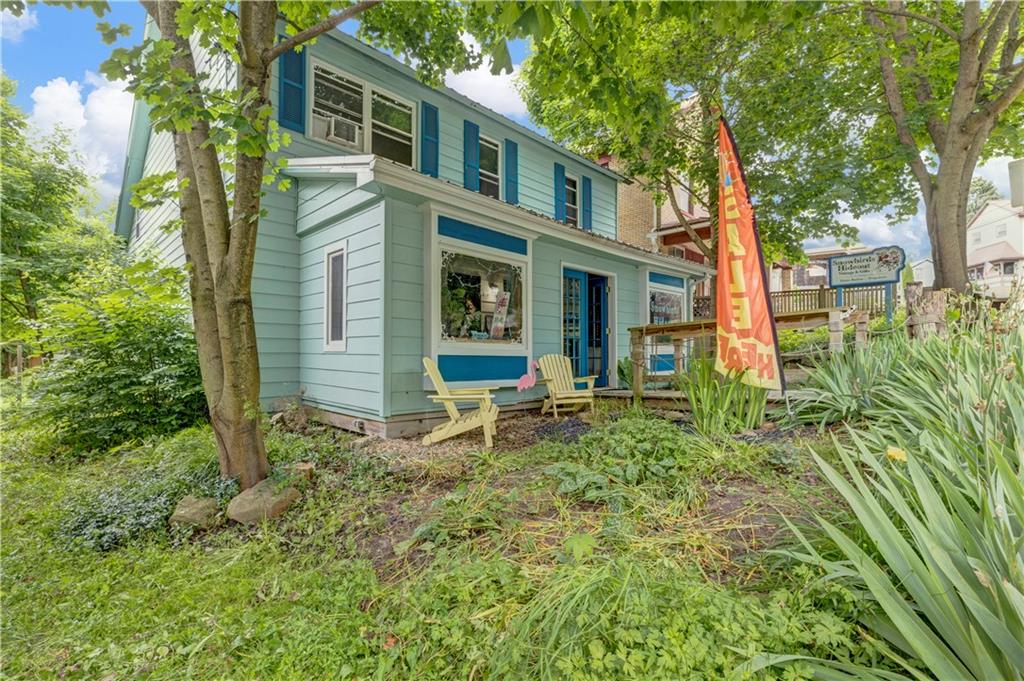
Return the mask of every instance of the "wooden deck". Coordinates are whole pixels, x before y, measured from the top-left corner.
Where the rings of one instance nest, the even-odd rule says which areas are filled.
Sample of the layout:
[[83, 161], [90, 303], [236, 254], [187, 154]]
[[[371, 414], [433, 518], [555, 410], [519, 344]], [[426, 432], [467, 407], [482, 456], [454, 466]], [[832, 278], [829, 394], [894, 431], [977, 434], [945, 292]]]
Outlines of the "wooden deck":
[[[714, 337], [717, 331], [717, 320], [710, 317], [691, 321], [666, 324], [651, 324], [630, 328], [630, 356], [633, 366], [632, 391], [615, 391], [627, 393], [637, 402], [646, 397], [656, 398], [657, 390], [644, 390], [645, 383], [663, 381], [671, 377], [669, 375], [648, 375], [648, 341], [658, 345], [672, 344], [673, 352], [672, 368], [676, 374], [684, 371], [685, 349], [688, 341], [695, 339]], [[812, 309], [775, 313], [775, 324], [778, 330], [809, 329], [825, 326], [829, 328], [829, 347], [832, 352], [841, 350], [843, 345], [843, 328], [853, 324], [856, 328], [855, 342], [859, 347], [867, 342], [868, 313], [852, 307], [826, 307]], [[680, 395], [671, 395], [662, 399], [679, 399]], [[677, 391], [665, 391], [673, 394]]]

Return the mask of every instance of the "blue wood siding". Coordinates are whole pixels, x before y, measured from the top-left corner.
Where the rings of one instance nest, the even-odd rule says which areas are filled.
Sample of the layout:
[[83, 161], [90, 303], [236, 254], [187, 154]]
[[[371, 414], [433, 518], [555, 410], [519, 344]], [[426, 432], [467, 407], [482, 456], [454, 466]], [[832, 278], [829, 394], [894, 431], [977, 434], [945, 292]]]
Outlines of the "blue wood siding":
[[[299, 381], [304, 392], [303, 401], [316, 406], [379, 418], [383, 409], [383, 277], [384, 202], [379, 200], [358, 207], [354, 210], [304, 234], [300, 241], [301, 274], [299, 315], [300, 337], [300, 362]], [[325, 290], [324, 273], [324, 248], [342, 240], [347, 240], [346, 287], [346, 350], [339, 352], [325, 350], [324, 311]], [[300, 183], [299, 212], [305, 214], [317, 210], [312, 204], [324, 202], [324, 188], [318, 183]]]

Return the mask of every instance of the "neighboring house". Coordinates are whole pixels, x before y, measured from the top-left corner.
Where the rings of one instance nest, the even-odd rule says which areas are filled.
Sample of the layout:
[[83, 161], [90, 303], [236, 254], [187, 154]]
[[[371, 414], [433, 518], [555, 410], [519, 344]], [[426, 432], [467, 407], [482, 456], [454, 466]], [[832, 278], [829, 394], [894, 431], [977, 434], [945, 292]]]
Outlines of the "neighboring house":
[[[639, 182], [620, 182], [618, 188], [618, 207], [619, 239], [643, 249], [681, 258], [690, 262], [703, 265], [711, 265], [694, 243], [677, 217], [668, 198], [660, 207], [656, 203], [652, 193], [645, 190]], [[674, 187], [675, 198], [686, 219], [699, 236], [706, 241], [710, 239], [711, 227], [708, 212], [689, 191], [681, 187]], [[597, 163], [612, 170], [619, 170], [617, 159], [610, 156], [602, 156]], [[710, 296], [710, 280], [697, 283], [696, 296]]]
[[1013, 284], [1022, 278], [1021, 272], [1024, 267], [1024, 209], [1011, 206], [1010, 200], [994, 200], [988, 202], [974, 217], [967, 226], [967, 262], [969, 279], [985, 293], [997, 298], [1007, 298]]
[[870, 247], [858, 244], [850, 247], [844, 247], [834, 246], [805, 249], [807, 263], [791, 264], [784, 260], [773, 263], [771, 267], [769, 287], [770, 291], [784, 291], [828, 287], [828, 259], [835, 256], [856, 254], [871, 251]]
[[[423, 375], [422, 356], [433, 356], [450, 386], [501, 386], [497, 400], [505, 406], [539, 399], [541, 388], [518, 394], [514, 387], [531, 359], [550, 352], [570, 356], [578, 375], [599, 375], [597, 386], [616, 386], [616, 362], [629, 354], [629, 327], [649, 322], [653, 303], [660, 315], [671, 302], [682, 319], [689, 316], [693, 284], [712, 273], [705, 265], [644, 250], [621, 239], [617, 219], [619, 174], [581, 157], [449, 89], [431, 89], [416, 79], [414, 70], [336, 30], [300, 52], [287, 54], [275, 64], [272, 96], [278, 121], [293, 134], [285, 174], [294, 178], [289, 190], [266, 189], [252, 284], [264, 406], [273, 409], [294, 398], [323, 411], [329, 421], [349, 428], [391, 436], [423, 430], [423, 420], [438, 413]], [[173, 170], [173, 151], [167, 134], [151, 134], [145, 106], [136, 102], [130, 133], [129, 156], [116, 228], [135, 248], [152, 247], [171, 263], [185, 263], [179, 236], [160, 228], [177, 214], [173, 204], [136, 212], [126, 203], [130, 188], [141, 176]]]
[[926, 287], [933, 287], [935, 276], [934, 264], [931, 257], [926, 257], [912, 264], [911, 267], [913, 274], [913, 281], [922, 283]]

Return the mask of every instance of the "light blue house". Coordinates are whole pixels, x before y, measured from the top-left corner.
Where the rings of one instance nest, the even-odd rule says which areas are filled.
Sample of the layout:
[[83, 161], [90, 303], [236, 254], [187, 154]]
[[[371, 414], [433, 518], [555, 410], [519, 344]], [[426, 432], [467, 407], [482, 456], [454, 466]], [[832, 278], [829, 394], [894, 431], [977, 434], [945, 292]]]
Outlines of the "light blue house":
[[[616, 362], [629, 354], [629, 327], [657, 320], [689, 318], [692, 283], [710, 274], [708, 267], [624, 244], [617, 237], [617, 187], [624, 179], [449, 89], [432, 89], [417, 81], [414, 70], [338, 31], [300, 53], [287, 53], [276, 66], [274, 99], [280, 124], [292, 132], [286, 173], [294, 179], [288, 191], [270, 190], [264, 200], [253, 283], [264, 405], [271, 410], [294, 398], [322, 411], [328, 421], [347, 428], [389, 436], [419, 432], [437, 413], [423, 378], [422, 356], [432, 356], [449, 384], [500, 386], [499, 401], [504, 410], [537, 403], [541, 389], [518, 394], [514, 386], [532, 359], [551, 352], [570, 356], [579, 375], [599, 375], [598, 387], [616, 387]], [[170, 137], [150, 131], [144, 106], [135, 105], [123, 193], [115, 228], [137, 249], [153, 249], [172, 264], [185, 262], [179, 235], [160, 228], [177, 213], [173, 204], [135, 212], [127, 202], [130, 187], [143, 176], [174, 169]]]

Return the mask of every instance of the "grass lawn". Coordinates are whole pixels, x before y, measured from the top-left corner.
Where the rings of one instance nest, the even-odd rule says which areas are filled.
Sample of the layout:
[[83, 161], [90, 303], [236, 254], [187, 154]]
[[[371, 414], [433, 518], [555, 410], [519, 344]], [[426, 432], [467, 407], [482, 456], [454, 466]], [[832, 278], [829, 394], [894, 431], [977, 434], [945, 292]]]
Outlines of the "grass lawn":
[[[557, 422], [531, 415], [499, 423], [499, 447], [483, 453], [475, 435], [424, 449], [415, 443], [362, 440], [317, 425], [268, 431], [269, 454], [277, 472], [296, 461], [314, 461], [317, 470], [299, 502], [282, 517], [250, 529], [226, 521], [213, 530], [182, 536], [166, 530], [166, 519], [179, 497], [196, 490], [228, 499], [233, 490], [217, 488], [212, 437], [207, 429], [195, 429], [84, 461], [49, 458], [44, 433], [10, 423], [3, 442], [2, 649], [4, 675], [16, 678], [337, 678], [392, 679], [573, 678], [704, 679], [725, 677], [760, 651], [872, 662], [878, 655], [857, 629], [858, 601], [849, 591], [820, 584], [807, 568], [797, 568], [766, 550], [789, 535], [779, 513], [797, 521], [834, 506], [808, 462], [811, 448], [829, 457], [831, 446], [812, 432], [767, 431], [716, 441], [696, 437], [667, 415], [605, 405], [594, 417]], [[757, 674], [804, 679], [810, 672], [798, 665]]]

